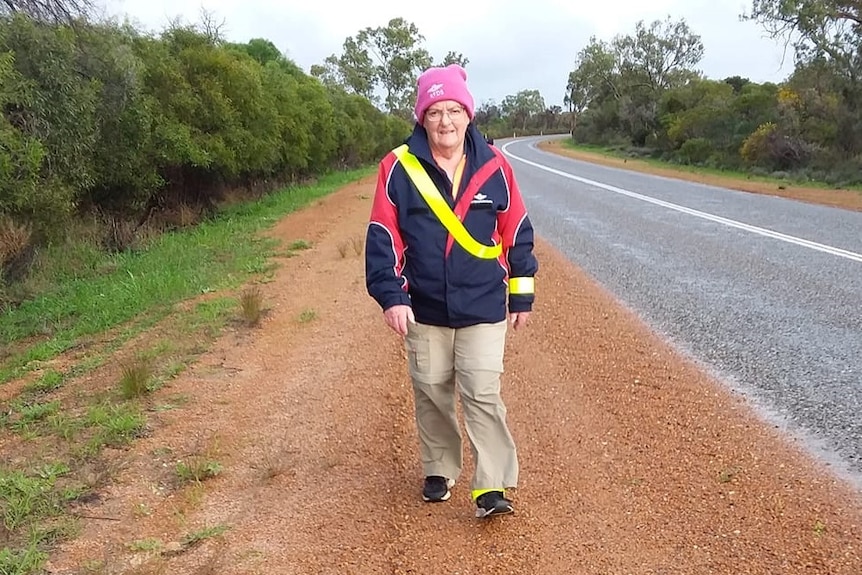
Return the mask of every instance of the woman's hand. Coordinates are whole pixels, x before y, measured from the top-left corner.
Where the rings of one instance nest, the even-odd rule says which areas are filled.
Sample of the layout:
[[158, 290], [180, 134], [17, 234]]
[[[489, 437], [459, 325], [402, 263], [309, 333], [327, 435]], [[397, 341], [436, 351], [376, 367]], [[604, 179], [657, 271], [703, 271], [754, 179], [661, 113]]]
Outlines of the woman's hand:
[[515, 312], [509, 314], [510, 325], [516, 330], [527, 325], [531, 312]]
[[408, 323], [415, 323], [414, 315], [411, 307], [407, 305], [396, 305], [389, 308], [384, 311], [384, 320], [389, 327], [398, 334], [403, 337], [407, 335]]

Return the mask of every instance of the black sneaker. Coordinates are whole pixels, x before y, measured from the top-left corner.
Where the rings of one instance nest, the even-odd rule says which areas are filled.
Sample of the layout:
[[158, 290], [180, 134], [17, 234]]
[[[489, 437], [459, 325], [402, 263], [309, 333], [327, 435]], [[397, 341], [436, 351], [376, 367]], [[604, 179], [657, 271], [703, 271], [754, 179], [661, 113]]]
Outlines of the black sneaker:
[[423, 500], [427, 502], [442, 502], [448, 500], [451, 496], [450, 488], [454, 486], [456, 480], [447, 478], [440, 476], [427, 476], [424, 481], [423, 494]]
[[504, 497], [504, 491], [492, 491], [483, 494], [476, 499], [477, 508], [476, 513], [476, 517], [483, 518], [496, 515], [509, 514], [514, 512], [513, 503]]

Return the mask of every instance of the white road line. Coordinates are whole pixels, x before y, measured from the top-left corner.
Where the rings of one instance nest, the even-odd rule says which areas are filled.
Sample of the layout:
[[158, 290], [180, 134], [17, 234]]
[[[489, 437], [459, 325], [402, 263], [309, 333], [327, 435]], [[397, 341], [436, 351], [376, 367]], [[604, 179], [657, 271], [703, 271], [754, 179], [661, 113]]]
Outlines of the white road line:
[[819, 243], [748, 224], [661, 200], [618, 187], [570, 174], [566, 172], [545, 166], [518, 156], [506, 150], [513, 142], [509, 142], [502, 146], [502, 150], [510, 157], [516, 160], [559, 176], [622, 195], [714, 222], [760, 235], [862, 263], [862, 254]]

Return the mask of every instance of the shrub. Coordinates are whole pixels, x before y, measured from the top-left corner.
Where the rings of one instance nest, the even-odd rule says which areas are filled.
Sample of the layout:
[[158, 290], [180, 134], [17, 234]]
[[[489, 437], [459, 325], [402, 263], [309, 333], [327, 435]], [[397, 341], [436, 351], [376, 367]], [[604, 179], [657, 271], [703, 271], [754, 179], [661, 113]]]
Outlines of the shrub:
[[678, 159], [683, 163], [693, 165], [701, 165], [706, 163], [714, 151], [712, 143], [707, 138], [694, 138], [684, 141], [677, 153]]

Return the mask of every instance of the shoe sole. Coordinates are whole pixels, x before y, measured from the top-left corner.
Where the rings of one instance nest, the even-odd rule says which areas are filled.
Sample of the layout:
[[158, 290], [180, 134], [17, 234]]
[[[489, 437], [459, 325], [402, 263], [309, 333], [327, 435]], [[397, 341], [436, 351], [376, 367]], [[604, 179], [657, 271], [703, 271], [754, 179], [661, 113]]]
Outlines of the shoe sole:
[[426, 502], [431, 503], [444, 502], [451, 498], [451, 492], [447, 490], [446, 494], [441, 497], [437, 498], [429, 498], [423, 494], [423, 500]]
[[515, 508], [511, 505], [507, 505], [504, 507], [496, 507], [493, 509], [485, 509], [481, 507], [476, 507], [476, 517], [480, 519], [484, 519], [487, 517], [493, 517], [496, 515], [508, 515], [515, 512]]
[[447, 490], [445, 494], [441, 497], [437, 498], [429, 498], [423, 494], [423, 501], [430, 503], [444, 502], [450, 499], [451, 495], [451, 491], [449, 491], [455, 484], [455, 479], [447, 479]]
[[502, 509], [497, 508], [489, 510], [477, 508], [476, 513], [476, 517], [481, 519], [501, 515], [511, 514], [515, 512], [512, 506], [508, 506]]

